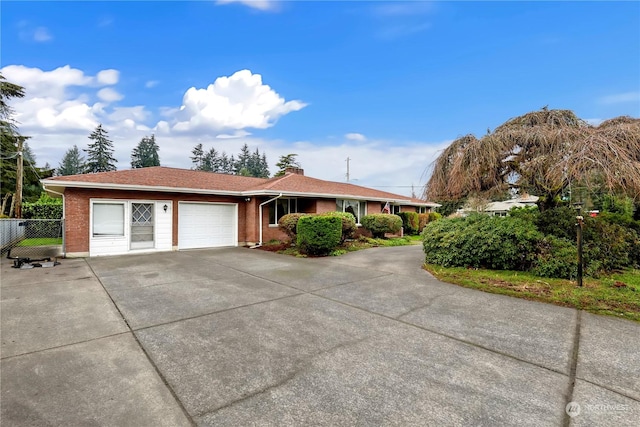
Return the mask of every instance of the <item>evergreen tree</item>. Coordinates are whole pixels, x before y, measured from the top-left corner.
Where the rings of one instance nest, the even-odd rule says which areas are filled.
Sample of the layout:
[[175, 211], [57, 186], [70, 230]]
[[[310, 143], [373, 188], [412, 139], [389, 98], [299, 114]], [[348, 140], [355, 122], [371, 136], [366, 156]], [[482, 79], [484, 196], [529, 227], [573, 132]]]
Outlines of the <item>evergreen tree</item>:
[[[251, 154], [249, 150], [248, 145], [245, 143], [242, 147], [237, 159], [234, 164], [235, 170], [240, 175], [240, 171], [244, 169], [245, 174], [250, 172], [250, 168], [249, 164], [250, 162]], [[248, 176], [247, 174], [243, 176]]]
[[205, 155], [204, 157], [202, 170], [213, 172], [219, 172], [220, 164], [220, 158], [219, 154], [216, 149], [212, 147]]
[[84, 173], [85, 169], [84, 158], [81, 154], [80, 151], [76, 145], [75, 145], [67, 151], [64, 156], [57, 170], [57, 175], [62, 176], [80, 174]]
[[25, 96], [24, 88], [18, 85], [8, 82], [0, 73], [0, 159], [1, 181], [0, 189], [3, 196], [8, 193], [14, 193], [16, 188], [16, 169], [18, 152], [17, 151], [19, 138], [25, 138], [19, 134], [17, 127], [13, 118], [13, 110], [8, 103], [11, 98], [21, 98]]
[[152, 133], [152, 137], [143, 137], [139, 144], [133, 149], [131, 156], [131, 168], [140, 168], [156, 166], [160, 166], [160, 161], [158, 152], [159, 148], [155, 141], [155, 137]]
[[82, 151], [87, 152], [86, 173], [92, 173], [110, 171], [114, 171], [117, 169], [115, 165], [117, 161], [113, 156], [113, 142], [107, 138], [107, 131], [103, 129], [101, 124], [90, 134], [89, 139], [94, 141], [88, 145], [88, 148]]
[[190, 157], [193, 165], [192, 168], [194, 170], [203, 170], [204, 154], [203, 147], [201, 143], [200, 143], [194, 147], [192, 151], [192, 157]]
[[273, 176], [284, 176], [285, 172], [288, 167], [301, 167], [299, 162], [296, 160], [297, 154], [289, 154], [280, 156], [278, 163], [275, 164], [279, 169], [277, 173]]

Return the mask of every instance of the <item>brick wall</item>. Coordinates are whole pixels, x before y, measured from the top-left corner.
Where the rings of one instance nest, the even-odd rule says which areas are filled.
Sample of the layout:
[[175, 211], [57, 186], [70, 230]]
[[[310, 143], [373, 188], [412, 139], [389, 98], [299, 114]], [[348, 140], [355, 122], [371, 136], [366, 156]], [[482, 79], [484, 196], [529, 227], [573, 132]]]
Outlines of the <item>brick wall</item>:
[[251, 208], [247, 209], [247, 205], [256, 201], [245, 202], [244, 198], [225, 196], [216, 196], [178, 193], [134, 191], [113, 190], [79, 189], [67, 188], [65, 192], [65, 250], [69, 253], [88, 253], [89, 249], [90, 215], [90, 199], [142, 200], [169, 200], [173, 203], [172, 234], [172, 243], [175, 248], [178, 244], [178, 201], [233, 203], [238, 203], [238, 241], [244, 243], [252, 230], [256, 234], [255, 217], [247, 221], [247, 213], [251, 212]]

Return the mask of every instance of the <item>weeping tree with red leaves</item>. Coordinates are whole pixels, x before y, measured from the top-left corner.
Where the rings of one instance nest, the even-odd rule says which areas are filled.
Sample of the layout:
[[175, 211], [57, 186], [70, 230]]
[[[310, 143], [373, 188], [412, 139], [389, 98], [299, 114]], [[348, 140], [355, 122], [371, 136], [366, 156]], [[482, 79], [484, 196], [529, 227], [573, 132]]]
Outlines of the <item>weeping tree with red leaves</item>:
[[620, 195], [626, 195], [640, 201], [640, 119], [623, 116], [608, 120], [593, 127], [569, 110], [550, 110], [546, 108], [511, 119], [479, 139], [472, 135], [467, 135], [457, 139], [441, 153], [434, 163], [432, 174], [424, 190], [424, 196], [431, 200], [458, 200], [471, 196], [494, 198], [511, 190], [540, 196], [539, 205], [541, 210], [555, 207], [566, 189], [576, 185]]

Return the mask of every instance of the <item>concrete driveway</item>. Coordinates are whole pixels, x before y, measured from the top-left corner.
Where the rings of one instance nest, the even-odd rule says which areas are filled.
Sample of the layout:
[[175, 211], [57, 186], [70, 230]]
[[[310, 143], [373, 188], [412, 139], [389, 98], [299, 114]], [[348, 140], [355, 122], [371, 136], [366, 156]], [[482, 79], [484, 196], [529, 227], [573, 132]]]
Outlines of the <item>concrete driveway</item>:
[[[439, 282], [421, 269], [421, 246], [371, 249], [333, 258], [301, 259], [241, 248], [69, 260], [52, 269], [15, 270], [2, 260], [1, 422], [3, 426], [54, 425], [170, 426], [325, 425], [426, 425], [637, 426], [640, 418], [640, 324], [559, 307], [475, 291]], [[573, 401], [571, 416], [564, 409]]]

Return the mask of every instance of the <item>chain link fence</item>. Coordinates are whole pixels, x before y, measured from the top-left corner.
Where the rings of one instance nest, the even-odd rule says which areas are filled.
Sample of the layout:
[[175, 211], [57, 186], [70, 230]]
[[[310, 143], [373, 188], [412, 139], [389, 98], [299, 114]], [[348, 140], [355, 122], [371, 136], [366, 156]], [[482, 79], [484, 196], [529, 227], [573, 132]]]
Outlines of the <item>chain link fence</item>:
[[35, 260], [53, 259], [64, 255], [64, 220], [37, 219], [0, 219], [0, 239], [2, 255], [12, 259]]

